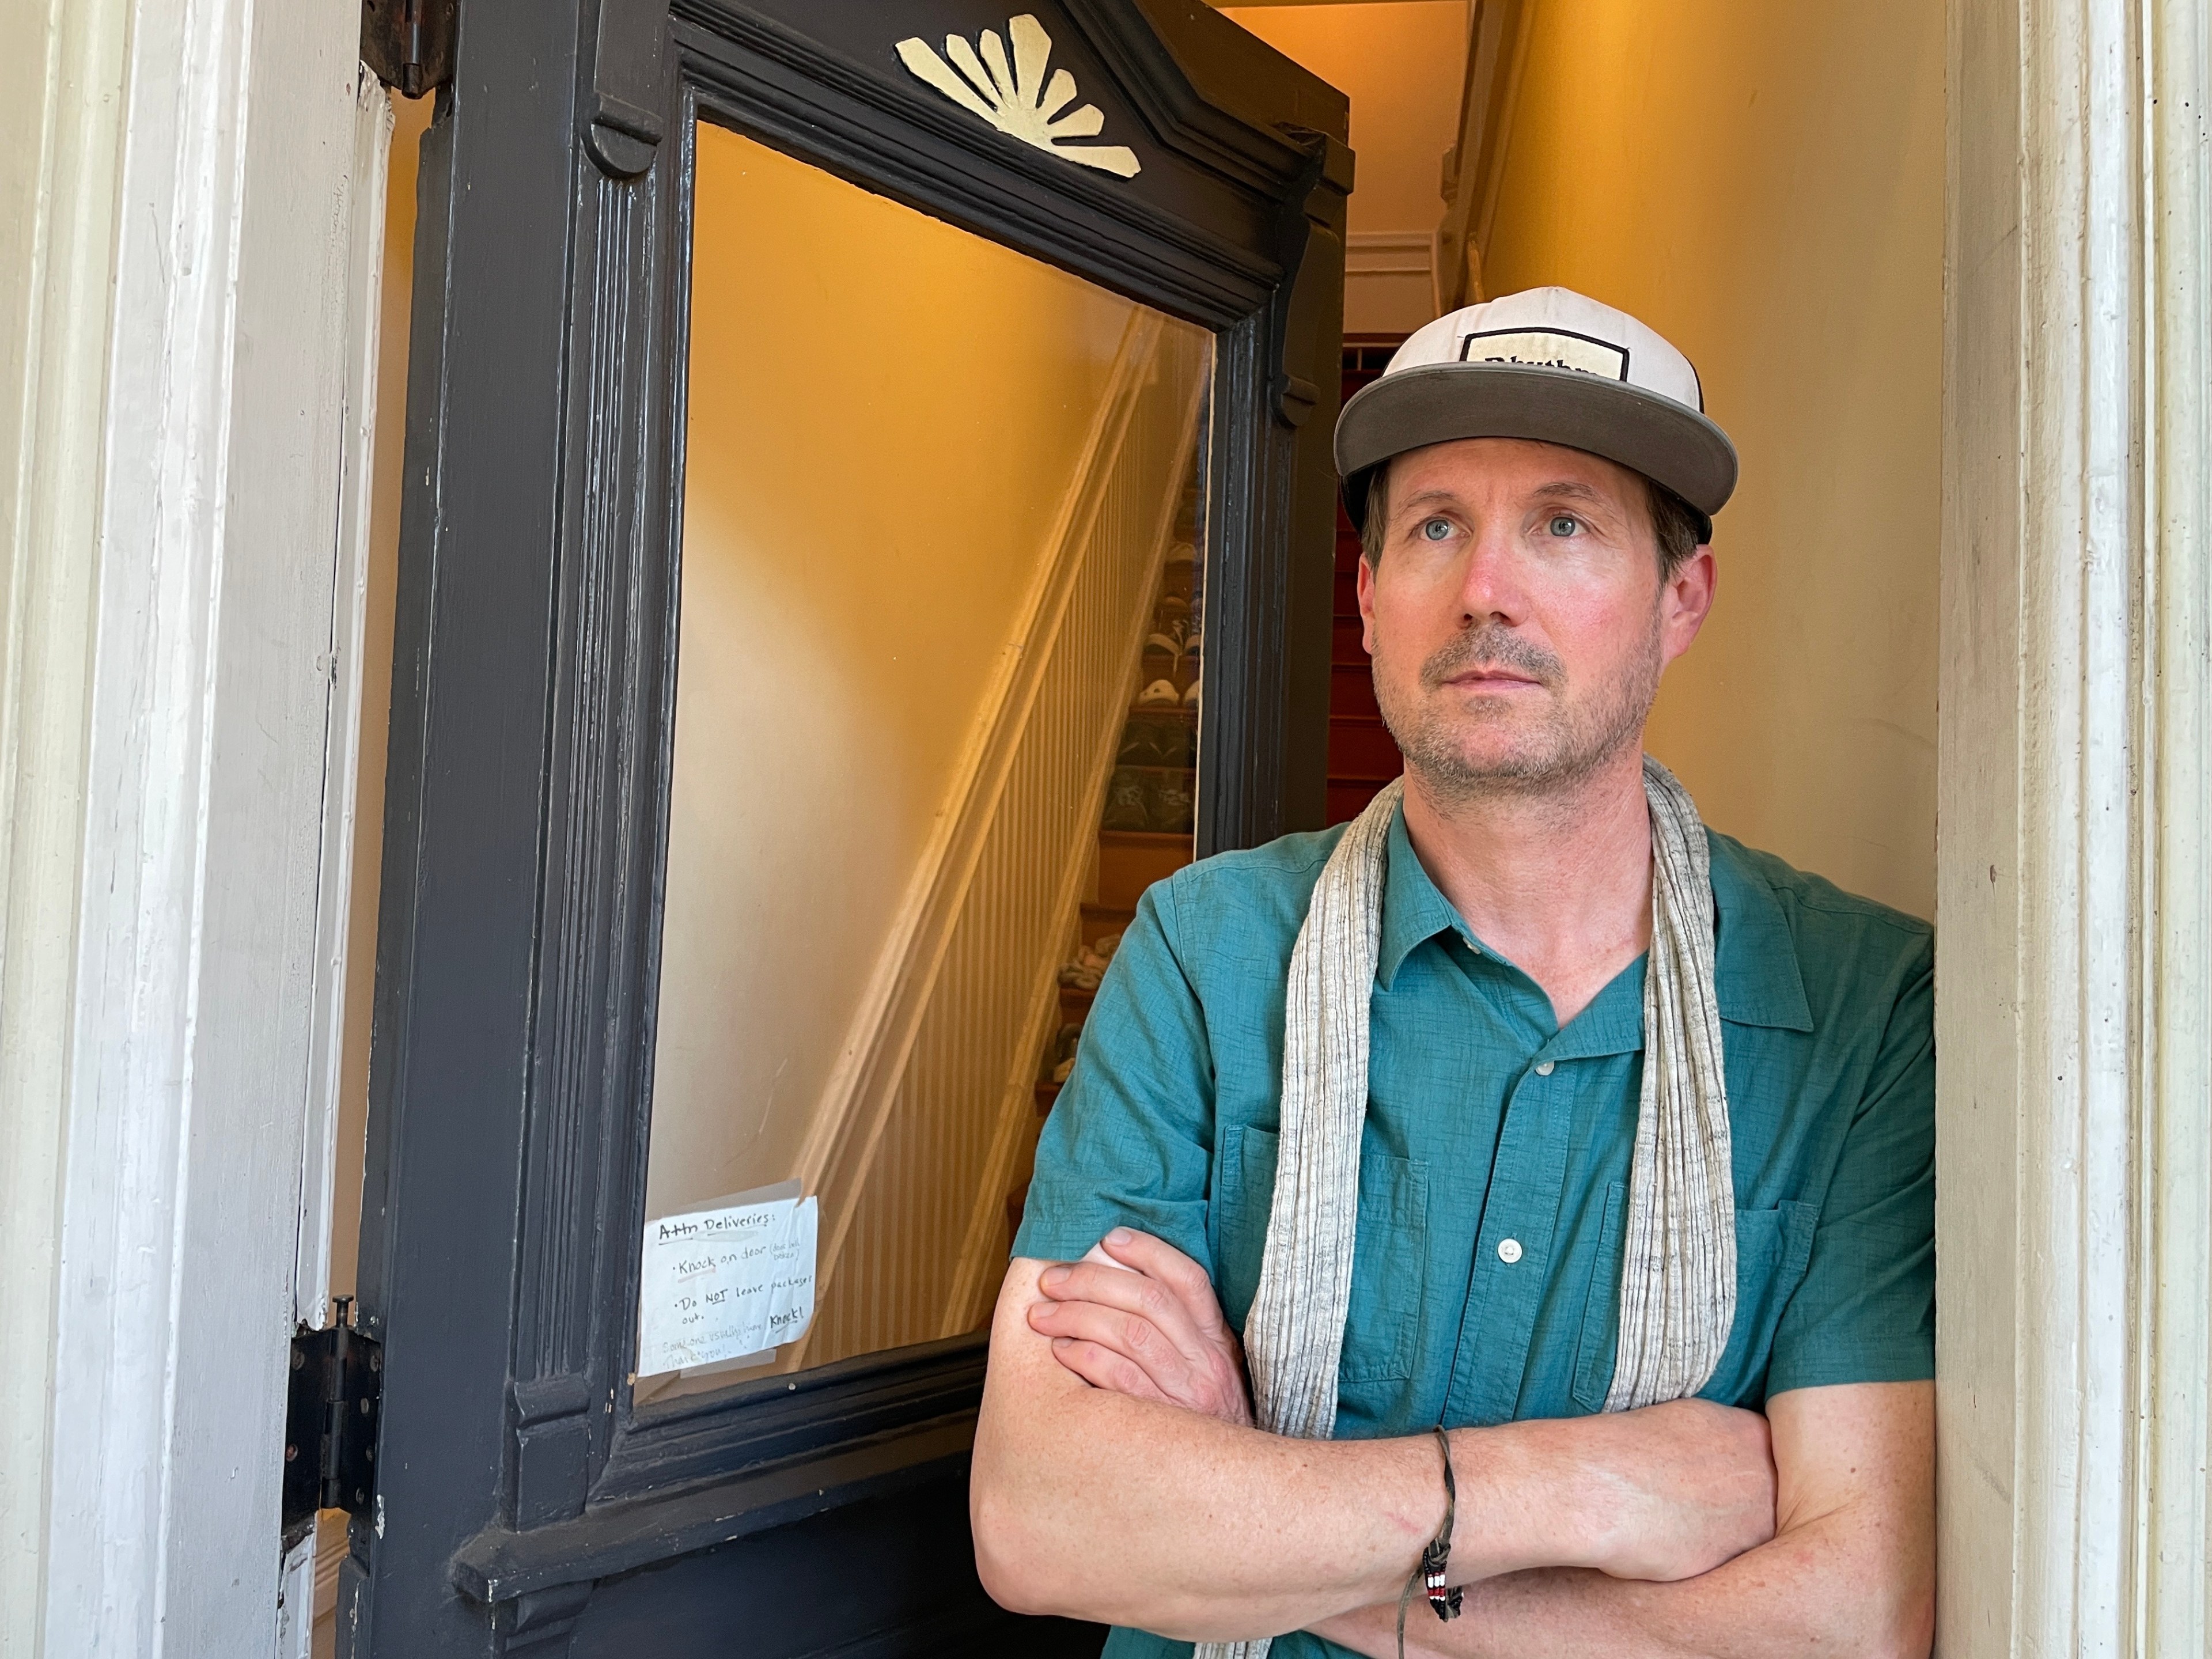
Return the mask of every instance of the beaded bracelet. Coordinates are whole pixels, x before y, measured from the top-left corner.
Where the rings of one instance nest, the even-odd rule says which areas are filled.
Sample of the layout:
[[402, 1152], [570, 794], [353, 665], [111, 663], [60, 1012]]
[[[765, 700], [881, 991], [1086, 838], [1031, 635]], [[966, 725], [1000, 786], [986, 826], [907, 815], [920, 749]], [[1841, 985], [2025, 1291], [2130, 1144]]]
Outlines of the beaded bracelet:
[[1398, 1659], [1405, 1659], [1405, 1615], [1417, 1586], [1424, 1588], [1427, 1599], [1440, 1620], [1449, 1620], [1462, 1611], [1462, 1592], [1460, 1587], [1447, 1587], [1446, 1579], [1450, 1545], [1455, 1522], [1455, 1485], [1448, 1436], [1440, 1425], [1432, 1430], [1442, 1450], [1447, 1508], [1439, 1532], [1425, 1548], [1419, 1562], [1408, 1578], [1400, 1601], [1397, 1622]]

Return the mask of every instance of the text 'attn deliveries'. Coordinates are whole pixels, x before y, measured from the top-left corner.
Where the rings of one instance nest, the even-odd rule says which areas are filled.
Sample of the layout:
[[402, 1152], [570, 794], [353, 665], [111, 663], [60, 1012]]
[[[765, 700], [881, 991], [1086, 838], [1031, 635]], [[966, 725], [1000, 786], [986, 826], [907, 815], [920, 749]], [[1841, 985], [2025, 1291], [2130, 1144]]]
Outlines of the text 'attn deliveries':
[[644, 1376], [763, 1353], [802, 1336], [814, 1312], [817, 1220], [817, 1200], [809, 1195], [659, 1218], [647, 1224], [643, 1240], [638, 1375]]

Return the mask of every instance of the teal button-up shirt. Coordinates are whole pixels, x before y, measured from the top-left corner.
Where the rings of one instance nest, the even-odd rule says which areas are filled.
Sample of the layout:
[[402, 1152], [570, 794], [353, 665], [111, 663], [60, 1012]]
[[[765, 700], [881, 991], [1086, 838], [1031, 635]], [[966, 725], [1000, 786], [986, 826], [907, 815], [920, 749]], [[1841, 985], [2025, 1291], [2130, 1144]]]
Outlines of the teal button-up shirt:
[[[1644, 962], [1632, 963], [1563, 1029], [1540, 986], [1476, 939], [1419, 863], [1400, 817], [1389, 842], [1352, 1297], [1340, 1372], [1338, 1437], [1382, 1437], [1601, 1410], [1613, 1371], [1624, 1219], [1641, 1084]], [[1830, 1384], [1933, 1376], [1933, 940], [1928, 926], [1711, 834], [1717, 957], [1737, 1204], [1739, 1296], [1729, 1345], [1704, 1398], [1757, 1408], [1773, 1393]], [[1293, 943], [1339, 829], [1203, 860], [1147, 892], [1100, 988], [1073, 1075], [1043, 1129], [1015, 1255], [1071, 1261], [1120, 1224], [1158, 1235], [1208, 1267], [1228, 1317], [1241, 1331], [1256, 1289], [1277, 1159], [1285, 975]], [[1120, 1630], [1107, 1646], [1111, 1659], [1188, 1654], [1190, 1644]], [[1274, 1645], [1276, 1659], [1349, 1654], [1302, 1633]]]

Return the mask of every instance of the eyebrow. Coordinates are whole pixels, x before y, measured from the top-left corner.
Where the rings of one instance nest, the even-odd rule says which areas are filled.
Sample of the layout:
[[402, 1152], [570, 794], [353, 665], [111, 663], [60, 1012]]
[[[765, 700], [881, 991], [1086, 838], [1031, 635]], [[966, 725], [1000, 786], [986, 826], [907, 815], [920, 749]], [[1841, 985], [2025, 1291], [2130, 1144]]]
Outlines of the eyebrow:
[[1454, 492], [1442, 489], [1432, 488], [1417, 493], [1392, 506], [1393, 516], [1434, 504], [1456, 504], [1460, 499]]
[[1532, 492], [1533, 495], [1582, 501], [1602, 507], [1614, 505], [1603, 493], [1587, 484], [1573, 480], [1559, 480], [1540, 487]]
[[[1540, 485], [1530, 492], [1532, 497], [1572, 501], [1604, 507], [1616, 505], [1605, 494], [1588, 484], [1571, 479], [1559, 479]], [[1454, 491], [1433, 487], [1416, 493], [1392, 507], [1393, 517], [1436, 504], [1457, 505], [1461, 499]]]

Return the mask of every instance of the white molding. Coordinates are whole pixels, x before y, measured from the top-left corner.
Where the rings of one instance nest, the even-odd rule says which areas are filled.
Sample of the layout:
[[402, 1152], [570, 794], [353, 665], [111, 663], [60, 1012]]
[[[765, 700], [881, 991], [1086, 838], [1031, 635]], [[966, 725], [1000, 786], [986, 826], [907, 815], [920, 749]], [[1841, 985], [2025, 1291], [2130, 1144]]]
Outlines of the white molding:
[[1350, 232], [1346, 238], [1346, 274], [1347, 281], [1360, 277], [1383, 276], [1432, 276], [1436, 237], [1434, 232]]
[[137, 9], [132, 22], [107, 382], [106, 469], [98, 537], [98, 622], [57, 1321], [46, 1645], [52, 1652], [157, 1653], [165, 1620], [184, 1266], [177, 1247], [185, 1195], [205, 847], [204, 777], [223, 520], [249, 12], [222, 3]]
[[84, 0], [23, 15], [15, 48], [0, 68], [0, 117], [13, 140], [0, 220], [0, 357], [7, 379], [0, 406], [0, 1653], [34, 1659], [42, 1627], [60, 1172], [67, 1085], [94, 618], [92, 558], [101, 447], [103, 380], [128, 15], [123, 0]]
[[390, 94], [364, 67], [358, 71], [347, 191], [349, 208], [342, 337], [329, 343], [345, 374], [341, 403], [341, 450], [329, 638], [330, 699], [325, 749], [313, 1008], [313, 1044], [303, 1113], [301, 1169], [294, 1277], [295, 1314], [299, 1322], [318, 1329], [331, 1322], [331, 1232], [345, 1052], [349, 948], [363, 692], [380, 350], [386, 182], [395, 119]]
[[1946, 1655], [2199, 1653], [2205, 1652], [2205, 1396], [2212, 1187], [2204, 1115], [2211, 1077], [2206, 734], [2212, 729], [2207, 584], [2205, 35], [2197, 0], [1953, 0], [1938, 887], [1940, 1649]]
[[253, 1656], [276, 1638], [279, 1454], [290, 1322], [300, 1142], [307, 1077], [343, 397], [348, 175], [352, 164], [357, 15], [342, 5], [189, 0], [131, 8], [105, 383], [106, 426], [96, 541], [70, 554], [94, 562], [96, 607], [57, 1304], [45, 1630], [48, 1654]]
[[[1033, 1139], [1039, 1123], [1036, 1099], [1036, 1057], [1047, 1049], [1061, 1022], [1058, 962], [1043, 964], [1028, 996], [1029, 1011], [1012, 1072], [998, 1095], [990, 1146], [963, 1232], [938, 1335], [945, 1339], [976, 1330], [1005, 1275], [1006, 1220], [1015, 1174], [1024, 1145]], [[1079, 927], [1081, 883], [1087, 861], [1071, 859], [1073, 879], [1066, 883], [1059, 911], [1066, 918], [1061, 936], [1073, 940]], [[1092, 837], [1113, 759], [1109, 751], [1092, 798]]]
[[2212, 1645], [2212, 1529], [2207, 1466], [2212, 1462], [2212, 27], [2201, 0], [2153, 0], [2144, 7], [2143, 162], [2144, 418], [2148, 429], [2142, 518], [2147, 544], [2144, 794], [2153, 817], [2146, 884], [2142, 1085], [2148, 1106], [2140, 1183], [2139, 1378], [2133, 1407], [2141, 1432], [2133, 1551], [2141, 1566], [2130, 1646], [2146, 1655], [2203, 1655]]
[[[318, 428], [337, 434], [337, 460], [326, 653], [328, 694], [323, 731], [322, 797], [308, 1019], [309, 1055], [301, 1102], [300, 1176], [297, 1188], [291, 1299], [294, 1321], [317, 1329], [331, 1323], [332, 1231], [341, 1111], [364, 675], [383, 273], [386, 190], [395, 117], [390, 94], [363, 65], [357, 65], [350, 153], [343, 176], [333, 179], [345, 204], [343, 244], [331, 266], [343, 265], [342, 306], [320, 313], [337, 334], [322, 342], [320, 362], [337, 366], [343, 381], [323, 383], [338, 405], [317, 410]], [[318, 1627], [330, 1621], [345, 1546], [343, 1527], [331, 1528], [325, 1514], [285, 1554], [280, 1568], [276, 1659], [312, 1659]]]
[[1482, 273], [1510, 149], [1522, 81], [1539, 0], [1470, 0], [1468, 44], [1456, 142], [1446, 158], [1445, 210], [1437, 237], [1433, 300], [1437, 313], [1485, 298]]

